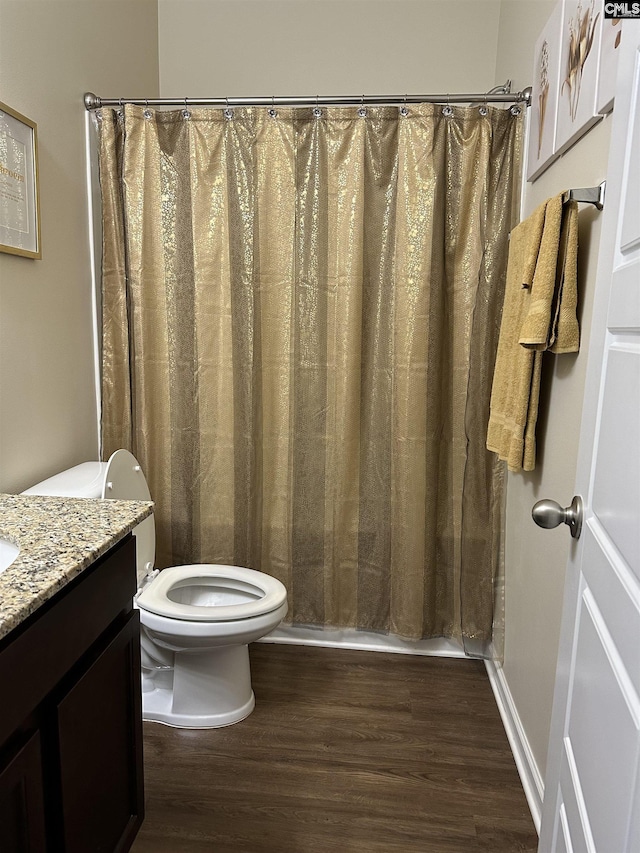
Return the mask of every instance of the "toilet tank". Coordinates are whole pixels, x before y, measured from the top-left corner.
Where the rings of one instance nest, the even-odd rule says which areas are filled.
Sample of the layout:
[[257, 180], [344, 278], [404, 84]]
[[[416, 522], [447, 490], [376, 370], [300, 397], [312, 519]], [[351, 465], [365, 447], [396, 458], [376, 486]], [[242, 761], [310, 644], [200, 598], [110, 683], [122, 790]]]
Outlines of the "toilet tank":
[[[61, 472], [25, 490], [22, 494], [29, 495], [105, 499], [138, 500], [151, 500], [147, 482], [138, 461], [129, 451], [121, 449], [114, 452], [107, 462], [85, 462]], [[137, 525], [132, 532], [136, 536], [137, 576], [139, 586], [144, 577], [153, 570], [155, 558], [155, 522], [153, 516], [149, 516]]]
[[90, 461], [75, 466], [38, 483], [23, 492], [24, 495], [43, 495], [69, 497], [100, 498], [104, 496], [105, 477], [107, 469], [107, 463]]

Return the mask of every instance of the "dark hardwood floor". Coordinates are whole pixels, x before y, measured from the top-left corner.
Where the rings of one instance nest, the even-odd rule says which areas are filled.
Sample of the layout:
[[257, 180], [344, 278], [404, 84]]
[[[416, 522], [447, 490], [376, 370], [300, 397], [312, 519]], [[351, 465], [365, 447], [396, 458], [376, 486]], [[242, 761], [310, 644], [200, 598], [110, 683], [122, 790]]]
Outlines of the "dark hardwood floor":
[[145, 722], [146, 818], [132, 853], [344, 853], [512, 853], [537, 850], [537, 836], [482, 662], [296, 646], [260, 644], [250, 647], [256, 708], [250, 717], [235, 726], [213, 730], [180, 730]]

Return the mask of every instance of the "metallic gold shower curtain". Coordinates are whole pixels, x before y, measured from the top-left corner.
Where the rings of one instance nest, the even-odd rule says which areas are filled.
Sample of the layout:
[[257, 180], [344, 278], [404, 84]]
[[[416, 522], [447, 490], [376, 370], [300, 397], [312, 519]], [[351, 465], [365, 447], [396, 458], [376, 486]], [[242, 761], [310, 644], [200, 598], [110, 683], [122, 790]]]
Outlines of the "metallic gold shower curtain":
[[122, 445], [134, 451], [144, 468], [157, 506], [158, 566], [205, 561], [248, 566], [277, 576], [289, 590], [289, 621], [301, 625], [355, 627], [413, 638], [460, 638], [471, 653], [484, 655], [491, 639], [500, 585], [503, 467], [484, 446], [506, 264], [508, 232], [514, 221], [523, 120], [502, 109], [457, 108], [446, 118], [440, 106], [423, 104], [401, 116], [396, 108], [329, 108], [316, 118], [311, 109], [236, 109], [230, 119], [220, 110], [156, 112], [127, 104], [123, 112], [100, 111], [100, 175], [103, 203], [103, 437], [105, 457]]

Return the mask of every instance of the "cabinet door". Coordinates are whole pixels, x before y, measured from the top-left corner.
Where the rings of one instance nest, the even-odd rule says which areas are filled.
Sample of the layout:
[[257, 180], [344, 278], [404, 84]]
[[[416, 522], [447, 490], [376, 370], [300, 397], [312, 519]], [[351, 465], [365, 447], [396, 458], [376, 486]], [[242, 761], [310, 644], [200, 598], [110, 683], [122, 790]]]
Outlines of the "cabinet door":
[[42, 853], [46, 850], [45, 836], [40, 738], [36, 731], [24, 745], [0, 770], [0, 849], [5, 853]]
[[110, 853], [129, 850], [143, 818], [143, 784], [140, 655], [139, 646], [139, 614], [134, 610], [125, 624], [100, 655], [57, 705], [57, 720], [59, 748], [62, 818], [62, 849], [67, 853]]

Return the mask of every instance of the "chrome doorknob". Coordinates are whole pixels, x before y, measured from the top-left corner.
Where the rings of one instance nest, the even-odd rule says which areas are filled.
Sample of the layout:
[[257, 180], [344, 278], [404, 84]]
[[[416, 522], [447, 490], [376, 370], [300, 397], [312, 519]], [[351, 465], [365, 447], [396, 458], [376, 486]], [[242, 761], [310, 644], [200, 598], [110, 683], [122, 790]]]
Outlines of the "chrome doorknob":
[[532, 510], [532, 517], [536, 524], [542, 528], [551, 529], [556, 527], [563, 523], [568, 525], [573, 538], [578, 539], [581, 531], [583, 516], [583, 503], [580, 496], [574, 496], [570, 506], [564, 508], [557, 502], [546, 498], [536, 503]]

